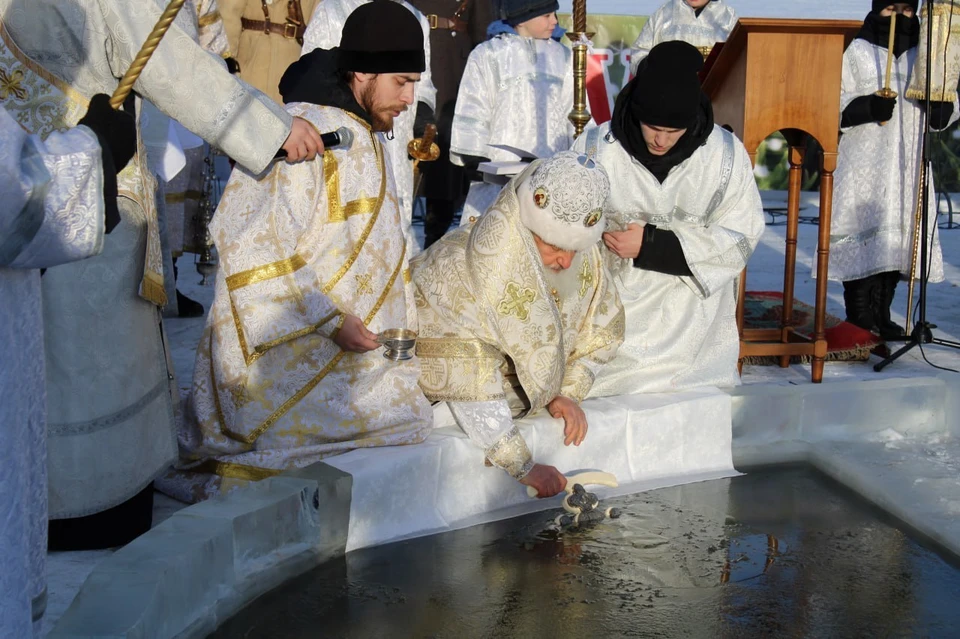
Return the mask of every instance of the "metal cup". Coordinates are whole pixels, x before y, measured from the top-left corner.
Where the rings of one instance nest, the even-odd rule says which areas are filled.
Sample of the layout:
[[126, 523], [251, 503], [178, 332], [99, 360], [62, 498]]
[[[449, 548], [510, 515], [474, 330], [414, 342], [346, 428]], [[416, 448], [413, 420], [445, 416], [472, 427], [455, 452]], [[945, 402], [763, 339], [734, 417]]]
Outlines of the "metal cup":
[[395, 362], [409, 360], [413, 358], [416, 345], [417, 332], [407, 329], [388, 329], [379, 334], [376, 341], [385, 347], [383, 356], [387, 359]]

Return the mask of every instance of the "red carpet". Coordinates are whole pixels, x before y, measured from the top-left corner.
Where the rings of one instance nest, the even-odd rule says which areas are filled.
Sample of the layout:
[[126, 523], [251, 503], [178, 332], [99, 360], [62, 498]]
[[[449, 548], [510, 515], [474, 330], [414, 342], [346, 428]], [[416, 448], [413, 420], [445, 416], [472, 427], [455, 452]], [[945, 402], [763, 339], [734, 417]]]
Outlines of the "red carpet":
[[[828, 348], [827, 361], [862, 361], [868, 359], [871, 350], [881, 343], [880, 338], [868, 331], [827, 313], [825, 319]], [[779, 328], [782, 315], [782, 292], [760, 291], [748, 291], [745, 303], [745, 327], [750, 328]], [[812, 337], [814, 330], [814, 307], [794, 299], [793, 324], [798, 335]], [[778, 358], [773, 356], [747, 357], [744, 363], [762, 365], [774, 365], [778, 363]], [[808, 362], [810, 357], [793, 357], [794, 362]]]

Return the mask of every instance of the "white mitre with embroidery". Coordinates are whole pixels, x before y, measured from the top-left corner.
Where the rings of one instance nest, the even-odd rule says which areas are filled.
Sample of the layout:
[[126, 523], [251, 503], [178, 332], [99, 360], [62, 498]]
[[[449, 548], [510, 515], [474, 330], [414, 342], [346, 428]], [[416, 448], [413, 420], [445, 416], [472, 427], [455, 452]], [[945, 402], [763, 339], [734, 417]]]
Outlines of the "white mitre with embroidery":
[[[604, 228], [601, 207], [609, 192], [609, 182], [603, 169], [586, 157], [566, 152], [547, 160], [537, 161], [506, 185], [494, 205], [474, 224], [448, 234], [413, 262], [420, 330], [417, 351], [421, 364], [420, 386], [430, 401], [447, 401], [458, 423], [491, 462], [519, 480], [533, 467], [533, 459], [513, 419], [541, 409], [560, 394], [579, 402], [588, 394], [598, 369], [616, 353], [624, 332], [623, 310], [605, 268], [597, 242]], [[567, 269], [545, 268], [533, 234], [556, 247], [576, 251]]]

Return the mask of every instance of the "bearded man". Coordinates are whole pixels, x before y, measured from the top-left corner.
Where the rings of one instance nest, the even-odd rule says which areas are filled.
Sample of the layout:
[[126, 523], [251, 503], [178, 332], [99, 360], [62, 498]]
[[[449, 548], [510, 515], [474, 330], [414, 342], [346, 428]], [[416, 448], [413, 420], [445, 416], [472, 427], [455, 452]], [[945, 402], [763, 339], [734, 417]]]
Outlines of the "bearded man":
[[737, 281], [765, 228], [762, 207], [749, 155], [733, 134], [714, 124], [712, 106], [700, 87], [698, 73], [704, 61], [698, 50], [686, 42], [672, 41], [655, 46], [616, 101], [612, 120], [580, 137], [574, 146], [604, 165], [613, 185], [604, 209], [613, 228], [604, 235], [616, 284], [626, 312], [626, 337], [616, 359], [601, 371], [593, 390], [595, 396], [678, 390], [699, 386], [732, 386], [738, 384], [739, 337], [735, 318]]
[[384, 0], [362, 5], [346, 20], [339, 49], [314, 51], [293, 64], [280, 83], [289, 113], [309, 120], [320, 132], [347, 128], [355, 136], [351, 147], [326, 149], [322, 161], [293, 165], [278, 163], [263, 175], [235, 170], [210, 229], [220, 255], [215, 298], [197, 354], [190, 418], [180, 439], [183, 470], [171, 491], [182, 499], [198, 499], [242, 481], [262, 478], [355, 448], [415, 443], [424, 440], [432, 425], [432, 411], [418, 387], [419, 366], [416, 360], [393, 363], [380, 356], [376, 332], [417, 327], [397, 198], [380, 135], [392, 128], [394, 115], [413, 102], [414, 87], [425, 67], [422, 32], [416, 18], [400, 4]]
[[546, 407], [553, 417], [564, 419], [564, 443], [579, 445], [587, 434], [586, 416], [579, 405], [589, 391], [600, 367], [613, 357], [623, 338], [624, 312], [603, 263], [599, 241], [605, 225], [601, 208], [609, 193], [609, 181], [603, 169], [587, 157], [564, 151], [548, 160], [536, 161], [504, 187], [494, 205], [474, 223], [449, 233], [413, 262], [420, 331], [417, 349], [422, 368], [420, 386], [432, 402], [446, 401], [456, 421], [491, 462], [524, 484], [535, 488], [541, 498], [563, 491], [566, 481], [556, 468], [536, 463], [513, 420]]
[[[384, 142], [384, 146], [395, 182], [401, 212], [404, 217], [404, 231], [407, 237], [409, 255], [416, 255], [420, 249], [412, 230], [412, 215], [415, 196], [413, 192], [414, 180], [412, 161], [408, 158], [408, 144], [416, 137], [422, 136], [425, 125], [433, 120], [436, 107], [436, 90], [432, 83], [430, 67], [431, 62], [429, 32], [431, 28], [424, 15], [404, 0], [395, 0], [419, 20], [423, 34], [425, 59], [427, 67], [421, 79], [414, 88], [414, 96], [412, 105], [404, 105], [394, 115], [395, 121]], [[318, 48], [331, 48], [340, 45], [345, 22], [351, 14], [370, 0], [324, 0], [318, 4], [308, 24], [304, 37], [303, 54]]]

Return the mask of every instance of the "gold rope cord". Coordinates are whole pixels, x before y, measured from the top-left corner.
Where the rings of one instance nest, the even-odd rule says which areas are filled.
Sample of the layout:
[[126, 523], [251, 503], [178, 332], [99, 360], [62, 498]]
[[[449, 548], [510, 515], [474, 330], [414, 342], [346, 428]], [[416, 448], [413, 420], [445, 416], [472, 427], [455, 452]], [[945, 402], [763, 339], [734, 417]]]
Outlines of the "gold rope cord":
[[184, 4], [186, 0], [172, 0], [161, 15], [146, 41], [119, 83], [110, 100], [110, 105], [115, 109], [119, 109], [125, 101], [149, 60]]

